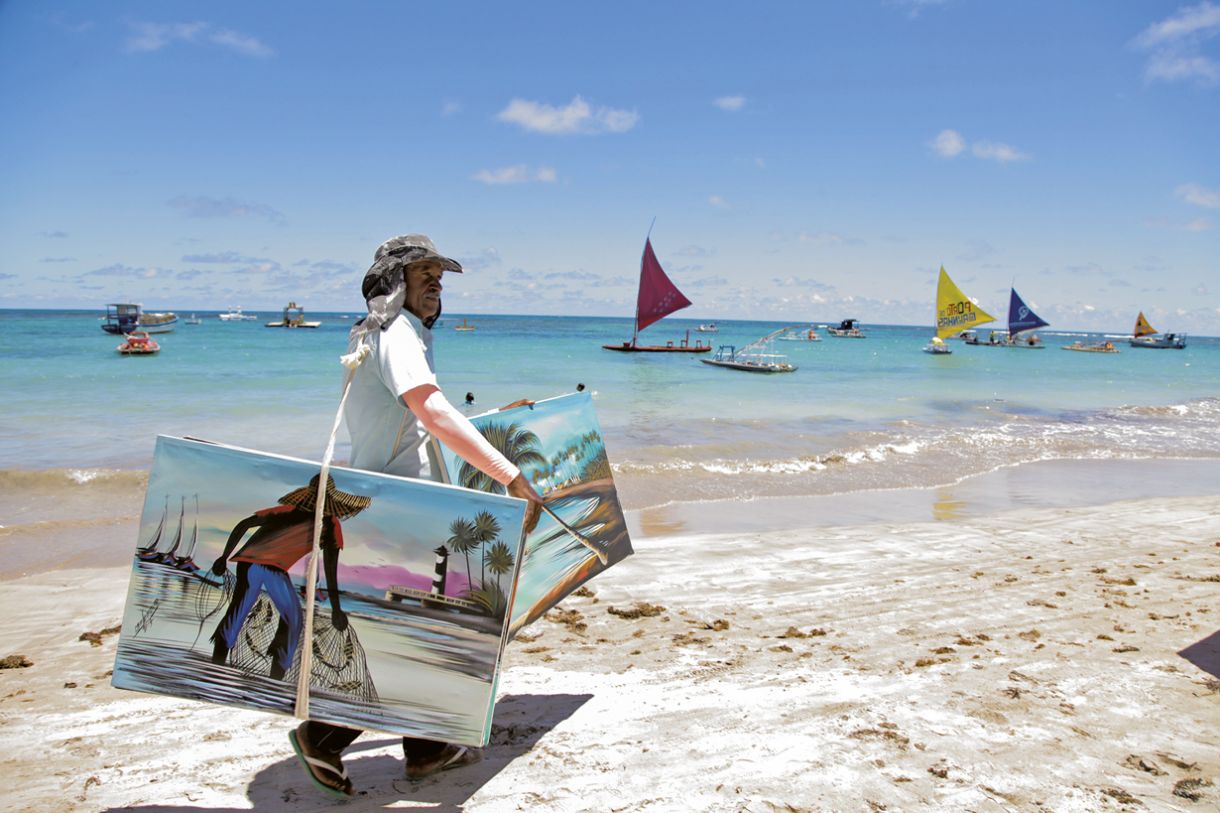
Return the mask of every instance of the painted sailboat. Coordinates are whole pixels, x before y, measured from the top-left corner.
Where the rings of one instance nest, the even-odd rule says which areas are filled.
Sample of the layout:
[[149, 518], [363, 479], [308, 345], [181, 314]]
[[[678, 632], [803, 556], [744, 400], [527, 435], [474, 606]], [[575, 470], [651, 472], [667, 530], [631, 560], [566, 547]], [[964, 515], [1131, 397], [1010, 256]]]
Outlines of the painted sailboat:
[[[1038, 337], [1030, 331], [1049, 325], [1028, 307], [1016, 291], [1015, 287], [1011, 289], [1008, 319], [1008, 335], [1006, 346], [1030, 349], [1043, 349], [1044, 345]], [[1030, 333], [1022, 338], [1021, 333]]]
[[965, 296], [941, 266], [939, 274], [937, 290], [937, 311], [936, 334], [923, 351], [932, 354], [949, 354], [953, 351], [944, 343], [944, 338], [956, 335], [965, 330], [994, 321], [994, 317], [974, 304], [972, 300]]
[[[178, 548], [182, 540], [185, 511], [185, 498], [182, 497], [177, 529], [168, 548], [162, 551], [156, 546], [160, 543], [162, 527], [158, 528], [156, 540], [151, 546], [141, 550], [137, 555], [140, 560], [148, 562], [158, 562], [168, 564], [172, 564]], [[161, 520], [163, 527], [165, 517]]]
[[1168, 333], [1161, 335], [1148, 321], [1141, 310], [1137, 318], [1129, 344], [1133, 347], [1138, 347], [1156, 349], [1183, 349], [1186, 345], [1186, 334]]
[[641, 331], [670, 314], [692, 304], [666, 275], [655, 255], [649, 237], [646, 241], [641, 263], [635, 324], [632, 340], [616, 344], [603, 345], [604, 349], [625, 352], [670, 352], [699, 353], [708, 352], [712, 349], [710, 343], [705, 344], [698, 340], [691, 346], [688, 331], [685, 339], [676, 344], [671, 341], [663, 345], [638, 345], [638, 336]]

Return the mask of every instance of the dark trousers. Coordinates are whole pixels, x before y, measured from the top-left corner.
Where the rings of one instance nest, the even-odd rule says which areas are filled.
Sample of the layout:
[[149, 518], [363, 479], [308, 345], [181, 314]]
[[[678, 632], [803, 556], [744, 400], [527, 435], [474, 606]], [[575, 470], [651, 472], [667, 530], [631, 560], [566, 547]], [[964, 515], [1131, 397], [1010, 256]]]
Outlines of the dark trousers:
[[[362, 734], [362, 730], [338, 726], [318, 721], [307, 721], [305, 733], [310, 743], [324, 751], [338, 755]], [[404, 736], [402, 741], [404, 754], [407, 760], [425, 761], [434, 757], [447, 745], [443, 742]]]

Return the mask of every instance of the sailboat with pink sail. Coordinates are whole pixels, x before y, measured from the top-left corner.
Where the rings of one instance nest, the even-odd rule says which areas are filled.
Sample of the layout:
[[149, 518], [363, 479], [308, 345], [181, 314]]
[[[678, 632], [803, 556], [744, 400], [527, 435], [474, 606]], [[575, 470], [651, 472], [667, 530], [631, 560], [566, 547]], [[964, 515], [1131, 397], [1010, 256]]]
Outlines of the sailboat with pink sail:
[[663, 345], [638, 345], [638, 336], [641, 331], [670, 314], [692, 304], [666, 275], [655, 255], [649, 236], [646, 240], [641, 263], [635, 325], [632, 339], [618, 344], [603, 345], [604, 349], [625, 352], [663, 352], [698, 353], [711, 352], [711, 345], [698, 340], [692, 345], [687, 331], [684, 339], [677, 343], [670, 341]]

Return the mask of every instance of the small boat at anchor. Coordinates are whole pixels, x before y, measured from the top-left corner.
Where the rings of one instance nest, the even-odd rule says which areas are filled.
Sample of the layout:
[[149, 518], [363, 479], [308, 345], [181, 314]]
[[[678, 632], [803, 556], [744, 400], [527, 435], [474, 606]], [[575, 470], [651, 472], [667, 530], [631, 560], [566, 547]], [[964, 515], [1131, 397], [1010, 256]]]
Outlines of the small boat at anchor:
[[714, 333], [718, 332], [718, 325], [714, 322], [701, 324], [696, 328], [697, 332], [706, 333]]
[[704, 358], [699, 361], [709, 365], [750, 372], [763, 373], [774, 373], [793, 372], [798, 368], [789, 362], [784, 354], [771, 352], [771, 342], [782, 334], [794, 328], [786, 327], [769, 333], [765, 336], [738, 349], [731, 345], [721, 345], [712, 358]]
[[223, 321], [254, 321], [258, 318], [257, 314], [248, 314], [244, 313], [241, 307], [232, 307], [225, 313], [218, 314], [218, 318]]
[[467, 332], [475, 330], [475, 325], [468, 323], [467, 319], [463, 318], [462, 322], [459, 324], [454, 326], [454, 329], [457, 331]]
[[292, 300], [283, 310], [283, 314], [281, 320], [266, 323], [265, 327], [302, 328], [316, 328], [321, 325], [321, 321], [306, 321], [304, 315], [304, 308], [298, 305]]
[[779, 336], [778, 339], [788, 341], [796, 341], [817, 342], [822, 340], [814, 327], [811, 324], [808, 328], [800, 327], [787, 329], [784, 334]]
[[1069, 345], [1062, 346], [1062, 349], [1071, 351], [1095, 353], [1119, 353], [1120, 351], [1109, 341], [1090, 343], [1086, 343], [1081, 341], [1077, 341]]
[[123, 355], [152, 355], [159, 352], [161, 346], [145, 331], [133, 331], [125, 336], [125, 341], [116, 348], [117, 352]]
[[850, 318], [842, 320], [840, 324], [837, 328], [831, 327], [827, 328], [827, 332], [833, 336], [843, 338], [857, 338], [861, 339], [866, 338], [866, 334], [858, 327], [859, 319]]

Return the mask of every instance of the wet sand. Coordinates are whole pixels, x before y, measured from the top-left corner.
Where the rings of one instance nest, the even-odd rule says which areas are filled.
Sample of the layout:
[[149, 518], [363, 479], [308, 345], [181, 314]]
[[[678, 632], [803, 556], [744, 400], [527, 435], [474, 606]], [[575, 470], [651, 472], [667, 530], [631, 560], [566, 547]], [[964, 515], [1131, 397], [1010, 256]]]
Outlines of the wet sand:
[[[813, 523], [801, 529], [694, 533], [682, 527], [633, 537], [636, 552], [526, 629], [507, 650], [492, 741], [481, 763], [413, 784], [401, 779], [402, 758], [394, 739], [368, 734], [351, 751], [347, 765], [361, 794], [342, 810], [543, 811], [1216, 810], [1220, 801], [1220, 497], [1163, 497], [988, 511], [966, 483], [964, 507], [937, 517], [930, 494], [906, 517], [892, 495], [874, 495], [871, 511], [887, 519]], [[24, 655], [33, 666], [0, 670], [0, 758], [9, 810], [336, 810], [303, 779], [286, 741], [291, 719], [111, 689], [108, 678], [126, 586], [126, 567], [45, 572], [4, 582], [0, 656]], [[77, 639], [82, 632], [97, 632], [97, 645]]]

